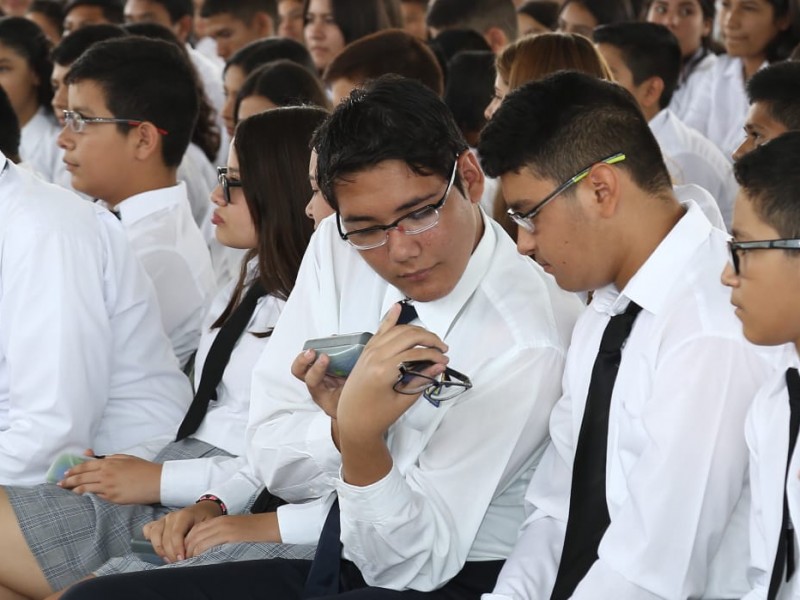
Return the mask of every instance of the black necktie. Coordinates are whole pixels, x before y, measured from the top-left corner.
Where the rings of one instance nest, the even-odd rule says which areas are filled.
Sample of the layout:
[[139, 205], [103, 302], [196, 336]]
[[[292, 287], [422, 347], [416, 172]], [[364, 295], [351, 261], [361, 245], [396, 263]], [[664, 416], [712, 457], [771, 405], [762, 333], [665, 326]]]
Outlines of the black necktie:
[[178, 430], [176, 441], [180, 441], [196, 432], [206, 415], [210, 401], [217, 399], [217, 389], [230, 358], [232, 350], [244, 331], [253, 314], [259, 299], [266, 294], [261, 282], [257, 280], [252, 284], [242, 300], [221, 327], [215, 339], [211, 345], [203, 366], [201, 378], [192, 403]]
[[572, 596], [575, 589], [596, 560], [599, 544], [610, 522], [607, 505], [605, 480], [609, 414], [612, 393], [620, 364], [623, 346], [628, 337], [641, 307], [631, 301], [625, 312], [611, 318], [603, 334], [591, 376], [585, 409], [576, 447], [573, 469], [569, 513], [562, 555], [555, 584], [550, 600], [565, 600]]
[[782, 582], [782, 576], [785, 569], [787, 583], [794, 574], [795, 567], [794, 546], [794, 531], [789, 512], [786, 488], [786, 481], [789, 476], [789, 467], [796, 443], [800, 426], [800, 376], [796, 368], [789, 368], [786, 372], [786, 380], [789, 398], [790, 410], [789, 436], [788, 455], [784, 483], [782, 523], [775, 560], [773, 566], [767, 598], [771, 600], [775, 600]]
[[[305, 586], [303, 597], [307, 599], [338, 594], [340, 590], [340, 573], [342, 548], [339, 504], [337, 497], [332, 505], [323, 527], [308, 577]], [[402, 300], [401, 305], [401, 312], [398, 318], [397, 325], [405, 325], [418, 318], [416, 310], [408, 300]]]

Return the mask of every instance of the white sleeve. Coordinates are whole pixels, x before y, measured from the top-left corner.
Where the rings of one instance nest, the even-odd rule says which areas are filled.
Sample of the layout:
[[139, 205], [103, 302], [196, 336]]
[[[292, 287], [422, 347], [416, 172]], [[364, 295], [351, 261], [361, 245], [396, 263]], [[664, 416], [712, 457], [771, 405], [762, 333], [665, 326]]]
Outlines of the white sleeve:
[[[181, 507], [191, 505], [208, 490], [228, 481], [242, 466], [246, 465], [246, 459], [242, 457], [215, 456], [211, 457], [168, 461], [163, 464], [161, 479], [161, 503], [167, 506]], [[232, 502], [233, 506], [238, 507], [238, 503]]]
[[756, 422], [756, 416], [758, 409], [758, 404], [754, 403], [749, 412], [746, 420], [745, 435], [749, 451], [749, 475], [751, 483], [750, 534], [750, 563], [748, 573], [748, 578], [752, 589], [742, 600], [766, 600], [769, 587], [775, 548], [769, 550], [765, 532], [764, 513], [764, 499], [762, 495], [759, 443], [759, 437]]

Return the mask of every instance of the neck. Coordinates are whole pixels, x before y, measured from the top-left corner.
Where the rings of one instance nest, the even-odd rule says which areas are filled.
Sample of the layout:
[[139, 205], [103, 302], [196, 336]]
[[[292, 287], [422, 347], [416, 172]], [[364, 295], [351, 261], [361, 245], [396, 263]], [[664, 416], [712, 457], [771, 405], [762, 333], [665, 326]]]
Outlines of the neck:
[[113, 197], [108, 197], [102, 198], [109, 206], [114, 207], [127, 199], [139, 194], [175, 186], [177, 183], [176, 168], [163, 168], [159, 169], [157, 168], [150, 171], [138, 172], [128, 180], [128, 185], [120, 186], [114, 190]]
[[652, 121], [661, 111], [661, 108], [657, 105], [646, 107], [641, 107], [643, 113], [645, 117], [648, 122]]
[[28, 124], [38, 112], [38, 105], [26, 106], [18, 115], [17, 115], [20, 127], [21, 128]]
[[743, 74], [745, 82], [746, 82], [756, 73], [763, 63], [765, 59], [765, 55], [760, 55], [753, 57], [742, 57], [741, 59], [743, 67]]

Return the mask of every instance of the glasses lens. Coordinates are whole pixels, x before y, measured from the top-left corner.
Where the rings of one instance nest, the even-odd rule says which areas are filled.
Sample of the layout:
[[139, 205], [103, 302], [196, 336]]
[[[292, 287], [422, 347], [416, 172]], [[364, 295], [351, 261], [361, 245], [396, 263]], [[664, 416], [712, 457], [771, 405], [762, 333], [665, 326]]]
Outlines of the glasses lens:
[[397, 223], [397, 228], [408, 234], [420, 233], [434, 226], [438, 221], [439, 215], [438, 210], [430, 206], [428, 206], [409, 215]]
[[348, 234], [347, 241], [356, 248], [361, 249], [371, 249], [383, 245], [386, 240], [386, 232], [381, 229], [374, 229], [376, 230], [360, 231]]

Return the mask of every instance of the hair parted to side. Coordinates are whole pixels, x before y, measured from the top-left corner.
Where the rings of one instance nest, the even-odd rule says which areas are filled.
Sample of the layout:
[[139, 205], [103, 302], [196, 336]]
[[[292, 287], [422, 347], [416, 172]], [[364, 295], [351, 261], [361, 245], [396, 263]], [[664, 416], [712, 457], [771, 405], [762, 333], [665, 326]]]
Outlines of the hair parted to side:
[[426, 44], [402, 30], [392, 29], [368, 35], [346, 46], [331, 62], [326, 69], [323, 79], [328, 86], [338, 79], [346, 79], [359, 83], [389, 73], [393, 73], [419, 81], [442, 97], [444, 89], [444, 83], [442, 71], [434, 54]]
[[170, 21], [173, 24], [185, 16], [194, 16], [194, 8], [192, 0], [151, 0], [166, 9], [169, 15]]
[[258, 238], [258, 247], [248, 252], [245, 258], [239, 280], [230, 302], [212, 327], [219, 327], [226, 321], [240, 301], [245, 287], [247, 274], [246, 263], [257, 255], [258, 275], [266, 293], [285, 300], [292, 291], [303, 256], [313, 231], [313, 224], [305, 214], [304, 209], [312, 192], [308, 178], [308, 165], [310, 157], [310, 142], [313, 132], [327, 116], [328, 112], [316, 107], [283, 107], [248, 117], [238, 124], [234, 138], [234, 147], [239, 163], [240, 177], [245, 198]]
[[[375, 32], [390, 28], [390, 23], [383, 0], [330, 0], [331, 12], [335, 23], [341, 31], [346, 44], [350, 43]], [[307, 14], [309, 6], [309, 0], [304, 0], [303, 9], [303, 15]]]
[[747, 84], [747, 90], [750, 103], [760, 102], [764, 104], [770, 116], [790, 130], [800, 130], [800, 62], [788, 61], [774, 64], [760, 70], [753, 75]]
[[[440, 97], [419, 82], [393, 75], [385, 75], [352, 92], [349, 98], [340, 104], [315, 134], [313, 144], [318, 154], [317, 182], [324, 197], [334, 208], [338, 207], [336, 192], [337, 184], [384, 161], [397, 160], [405, 162], [413, 172], [422, 175], [438, 175], [445, 179], [449, 178], [455, 159], [468, 147], [449, 110]], [[456, 184], [461, 190], [461, 183], [457, 180]]]
[[758, 216], [767, 224], [774, 228], [782, 238], [800, 238], [800, 199], [797, 194], [800, 184], [800, 171], [797, 167], [800, 162], [800, 132], [794, 131], [785, 133], [758, 147], [741, 158], [734, 165], [734, 173], [737, 181], [751, 202]]
[[567, 5], [573, 3], [579, 4], [592, 14], [598, 25], [623, 22], [627, 22], [635, 20], [634, 10], [629, 0], [565, 0], [561, 6], [561, 12], [563, 12]]
[[235, 19], [248, 22], [259, 12], [265, 13], [271, 18], [273, 23], [277, 25], [278, 19], [277, 0], [204, 0], [201, 9], [201, 17], [207, 18], [226, 13], [231, 15]]
[[618, 152], [624, 153], [627, 159], [617, 165], [627, 172], [637, 186], [653, 195], [663, 195], [671, 191], [671, 181], [658, 144], [633, 97], [622, 86], [588, 75], [572, 71], [563, 71], [524, 85], [507, 96], [482, 133], [478, 150], [484, 170], [491, 178], [526, 168], [537, 177], [559, 183], [567, 180], [586, 167]]
[[62, 39], [52, 52], [53, 63], [63, 66], [69, 66], [94, 44], [105, 40], [124, 37], [129, 34], [120, 25], [106, 24], [94, 24], [82, 27]]
[[51, 44], [39, 26], [28, 18], [10, 16], [0, 18], [0, 43], [12, 50], [24, 59], [39, 81], [37, 88], [37, 99], [39, 106], [49, 108], [53, 95], [53, 90], [50, 84], [50, 80], [52, 72]]
[[516, 40], [518, 32], [518, 26], [515, 7], [512, 0], [436, 0], [429, 9], [426, 20], [428, 26], [435, 29], [447, 29], [452, 28], [471, 29], [481, 34], [493, 27], [501, 29], [509, 41]]
[[561, 70], [576, 70], [602, 79], [613, 80], [613, 77], [604, 59], [589, 40], [583, 36], [575, 34], [554, 32], [525, 37], [506, 47], [498, 56], [496, 62], [497, 72], [512, 90], [530, 81], [534, 81]]
[[556, 30], [558, 26], [558, 18], [560, 10], [560, 3], [556, 0], [528, 0], [517, 8], [517, 13], [527, 15], [552, 31]]
[[673, 33], [663, 25], [647, 22], [629, 22], [604, 25], [594, 29], [593, 37], [596, 44], [608, 44], [619, 50], [626, 65], [631, 72], [634, 84], [638, 85], [653, 77], [658, 77], [663, 81], [664, 87], [659, 100], [661, 110], [669, 105], [679, 80], [682, 60], [679, 42]]
[[65, 4], [64, 11], [65, 18], [73, 9], [82, 6], [100, 7], [103, 16], [109, 23], [120, 24], [124, 23], [124, 1], [120, 0], [70, 0]]
[[236, 51], [226, 62], [225, 71], [232, 65], [241, 68], [244, 74], [248, 74], [258, 67], [272, 61], [283, 59], [290, 60], [308, 69], [313, 75], [317, 72], [309, 52], [304, 45], [292, 39], [286, 38], [267, 38], [253, 41]]
[[[199, 101], [193, 67], [179, 49], [169, 42], [137, 36], [128, 36], [121, 38], [108, 40], [95, 44], [73, 63], [65, 80], [68, 85], [90, 80], [103, 90], [107, 107], [115, 117], [147, 121], [169, 133], [162, 136], [162, 155], [165, 165], [178, 167], [192, 137], [198, 115]], [[126, 124], [116, 124], [119, 130], [125, 133], [131, 128]]]

